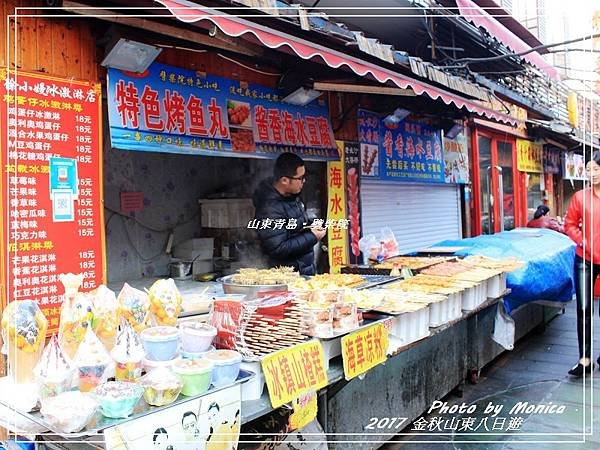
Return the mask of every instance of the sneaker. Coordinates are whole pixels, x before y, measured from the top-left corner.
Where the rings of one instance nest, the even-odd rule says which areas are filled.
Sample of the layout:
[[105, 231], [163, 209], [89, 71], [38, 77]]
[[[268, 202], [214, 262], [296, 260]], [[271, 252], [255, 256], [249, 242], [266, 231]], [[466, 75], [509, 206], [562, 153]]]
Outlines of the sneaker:
[[584, 366], [580, 363], [576, 364], [571, 370], [568, 371], [568, 374], [574, 377], [582, 377], [585, 370], [586, 373], [591, 373], [591, 372], [593, 368], [593, 364], [592, 363], [588, 364], [590, 365]]

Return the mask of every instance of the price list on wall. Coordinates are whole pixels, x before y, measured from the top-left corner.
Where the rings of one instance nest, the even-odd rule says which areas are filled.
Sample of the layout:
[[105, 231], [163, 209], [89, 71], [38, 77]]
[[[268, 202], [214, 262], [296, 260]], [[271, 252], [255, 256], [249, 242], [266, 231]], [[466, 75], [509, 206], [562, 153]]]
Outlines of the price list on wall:
[[103, 224], [102, 191], [101, 93], [99, 84], [56, 78], [33, 73], [0, 71], [0, 105], [2, 176], [2, 269], [3, 302], [29, 299], [37, 301], [48, 320], [49, 332], [57, 331], [63, 290], [60, 273], [84, 274], [83, 291], [93, 290], [105, 281], [104, 229]]

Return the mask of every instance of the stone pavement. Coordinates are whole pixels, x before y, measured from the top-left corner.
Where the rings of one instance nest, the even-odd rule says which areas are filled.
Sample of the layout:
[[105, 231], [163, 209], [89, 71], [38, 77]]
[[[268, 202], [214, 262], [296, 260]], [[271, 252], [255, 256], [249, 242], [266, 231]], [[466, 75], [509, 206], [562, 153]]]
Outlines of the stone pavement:
[[[412, 424], [404, 433], [421, 433], [421, 436], [398, 435], [397, 442], [387, 444], [381, 448], [388, 450], [489, 450], [563, 450], [578, 449], [600, 450], [600, 372], [598, 368], [585, 380], [569, 378], [567, 372], [576, 362], [578, 358], [575, 302], [571, 302], [566, 308], [565, 313], [555, 317], [541, 334], [531, 333], [516, 344], [514, 350], [503, 354], [482, 371], [479, 381], [476, 385], [465, 384], [462, 399], [452, 394], [443, 400], [448, 406], [466, 404], [464, 408], [475, 405], [475, 413], [454, 413], [437, 410]], [[546, 413], [508, 412], [520, 402], [545, 406], [565, 409], [562, 413]], [[595, 360], [600, 352], [600, 323], [596, 311], [594, 319], [594, 337], [593, 356]], [[494, 417], [484, 413], [485, 408], [490, 404], [497, 407], [502, 406], [502, 410]], [[477, 436], [470, 428], [479, 427]], [[420, 427], [426, 431], [414, 431], [410, 429]], [[465, 427], [461, 433], [452, 430]], [[513, 430], [508, 431], [509, 424]]]

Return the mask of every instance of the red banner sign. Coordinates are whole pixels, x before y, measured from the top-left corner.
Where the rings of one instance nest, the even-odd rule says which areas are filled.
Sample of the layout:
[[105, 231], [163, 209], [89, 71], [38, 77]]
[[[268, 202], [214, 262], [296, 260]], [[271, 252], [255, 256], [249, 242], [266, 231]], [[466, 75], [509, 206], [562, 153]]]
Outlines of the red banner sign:
[[0, 70], [0, 120], [2, 124], [0, 145], [2, 174], [1, 185], [3, 213], [1, 224], [2, 235], [1, 246], [3, 302], [28, 299], [36, 300], [49, 320], [49, 333], [58, 330], [61, 296], [64, 290], [59, 278], [60, 273], [81, 273], [85, 276], [82, 290], [89, 291], [105, 281], [104, 231], [102, 201], [102, 168], [101, 93], [100, 84], [75, 81], [19, 71], [15, 73]]

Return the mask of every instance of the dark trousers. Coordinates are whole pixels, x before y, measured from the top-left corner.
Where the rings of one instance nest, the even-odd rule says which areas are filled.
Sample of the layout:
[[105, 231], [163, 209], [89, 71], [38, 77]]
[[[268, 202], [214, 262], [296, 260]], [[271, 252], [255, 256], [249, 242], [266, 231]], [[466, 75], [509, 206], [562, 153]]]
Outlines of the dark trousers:
[[575, 281], [577, 305], [577, 326], [579, 350], [580, 358], [591, 358], [591, 349], [592, 339], [591, 326], [593, 315], [593, 309], [592, 304], [594, 283], [600, 274], [600, 265], [592, 263], [576, 255], [575, 264]]

